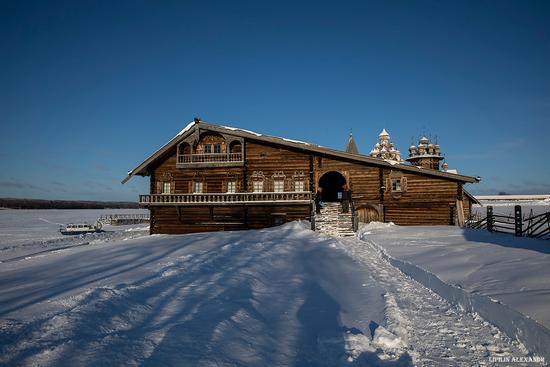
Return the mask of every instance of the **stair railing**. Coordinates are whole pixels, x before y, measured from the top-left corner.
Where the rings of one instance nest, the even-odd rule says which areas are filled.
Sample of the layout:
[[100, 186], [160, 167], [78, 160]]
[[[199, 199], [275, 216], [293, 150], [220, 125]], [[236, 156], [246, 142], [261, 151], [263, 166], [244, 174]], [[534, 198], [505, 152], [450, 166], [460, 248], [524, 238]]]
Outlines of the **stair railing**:
[[350, 200], [350, 206], [352, 213], [352, 227], [354, 232], [357, 232], [358, 228], [358, 221], [357, 214], [353, 200]]

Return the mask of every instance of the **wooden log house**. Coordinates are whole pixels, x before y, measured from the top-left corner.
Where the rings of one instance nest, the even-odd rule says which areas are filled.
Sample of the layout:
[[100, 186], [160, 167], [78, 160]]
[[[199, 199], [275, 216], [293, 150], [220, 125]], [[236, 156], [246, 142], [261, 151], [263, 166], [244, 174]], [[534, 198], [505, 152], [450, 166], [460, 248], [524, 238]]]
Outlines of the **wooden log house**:
[[[140, 205], [150, 210], [151, 233], [166, 233], [170, 234], [225, 230], [238, 230], [262, 228], [302, 219], [311, 220], [315, 212], [314, 198], [318, 191], [324, 201], [340, 201], [343, 190], [351, 190], [351, 206], [356, 220], [364, 222], [376, 221], [393, 222], [400, 225], [452, 225], [462, 222], [469, 212], [473, 197], [464, 191], [463, 184], [476, 182], [480, 179], [439, 170], [439, 153], [432, 148], [425, 158], [413, 160], [419, 166], [403, 163], [384, 130], [380, 137], [381, 144], [377, 144], [370, 155], [360, 155], [351, 136], [347, 151], [335, 150], [308, 143], [258, 134], [251, 131], [211, 124], [196, 119], [174, 138], [129, 173], [122, 183], [137, 175], [150, 177], [150, 193], [139, 197]], [[418, 147], [423, 149], [425, 143], [421, 142]]]

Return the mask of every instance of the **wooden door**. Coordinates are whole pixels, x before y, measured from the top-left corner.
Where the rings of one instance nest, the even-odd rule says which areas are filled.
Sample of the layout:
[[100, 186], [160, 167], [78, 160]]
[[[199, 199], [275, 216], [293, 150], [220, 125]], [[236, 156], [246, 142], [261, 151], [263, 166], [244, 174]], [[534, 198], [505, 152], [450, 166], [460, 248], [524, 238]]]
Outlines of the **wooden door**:
[[357, 209], [357, 214], [358, 220], [359, 222], [368, 223], [374, 221], [378, 221], [380, 220], [378, 211], [375, 208], [371, 207], [364, 207], [366, 208], [361, 208]]

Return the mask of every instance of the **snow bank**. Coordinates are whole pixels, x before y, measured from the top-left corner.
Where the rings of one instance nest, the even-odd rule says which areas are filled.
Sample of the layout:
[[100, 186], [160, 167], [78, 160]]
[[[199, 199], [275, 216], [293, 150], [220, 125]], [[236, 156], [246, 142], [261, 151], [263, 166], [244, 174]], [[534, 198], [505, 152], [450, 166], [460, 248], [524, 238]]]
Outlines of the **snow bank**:
[[[374, 234], [362, 227], [358, 237], [378, 248], [384, 258], [406, 274], [462, 309], [479, 314], [482, 318], [495, 325], [509, 336], [525, 344], [528, 349], [550, 360], [550, 330], [540, 323], [518, 311], [517, 308], [531, 311], [535, 310], [537, 316], [546, 321], [550, 315], [548, 309], [548, 292], [543, 290], [548, 284], [550, 265], [550, 256], [528, 249], [507, 247], [503, 249], [497, 244], [474, 242], [469, 242], [463, 237], [462, 230], [456, 227], [417, 227], [381, 226], [374, 224], [378, 231]], [[526, 240], [536, 249], [541, 241], [509, 237], [502, 241]], [[505, 298], [511, 306], [500, 302], [499, 298]], [[503, 288], [516, 286], [515, 292]], [[502, 282], [507, 276], [512, 280]], [[500, 290], [495, 289], [495, 284], [499, 284]], [[533, 288], [538, 291], [529, 292]]]

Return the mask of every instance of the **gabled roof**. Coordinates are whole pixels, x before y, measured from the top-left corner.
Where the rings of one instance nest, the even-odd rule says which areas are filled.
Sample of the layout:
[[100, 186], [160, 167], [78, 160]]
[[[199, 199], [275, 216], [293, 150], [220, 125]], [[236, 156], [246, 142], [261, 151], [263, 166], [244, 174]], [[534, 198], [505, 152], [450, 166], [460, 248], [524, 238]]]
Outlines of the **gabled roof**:
[[479, 200], [470, 193], [468, 191], [464, 190], [463, 190], [465, 195], [474, 203], [477, 204], [482, 205]]
[[407, 165], [372, 157], [351, 153], [341, 151], [305, 142], [284, 138], [265, 135], [247, 130], [237, 128], [211, 124], [201, 121], [196, 120], [190, 123], [173, 138], [134, 169], [128, 172], [128, 176], [123, 179], [122, 184], [126, 183], [130, 178], [136, 175], [143, 176], [149, 176], [148, 167], [164, 154], [174, 147], [181, 141], [197, 129], [207, 130], [240, 137], [255, 141], [274, 144], [334, 158], [338, 158], [359, 163], [367, 163], [371, 165], [393, 169], [397, 169], [418, 174], [444, 178], [456, 181], [473, 183], [481, 180], [477, 177], [467, 176]]

